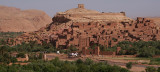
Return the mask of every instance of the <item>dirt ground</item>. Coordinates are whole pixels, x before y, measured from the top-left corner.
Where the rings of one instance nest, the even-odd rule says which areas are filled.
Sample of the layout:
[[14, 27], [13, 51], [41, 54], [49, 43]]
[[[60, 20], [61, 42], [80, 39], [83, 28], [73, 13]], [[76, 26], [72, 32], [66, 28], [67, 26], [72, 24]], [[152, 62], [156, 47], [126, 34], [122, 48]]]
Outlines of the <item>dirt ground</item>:
[[[148, 66], [152, 66], [156, 68], [160, 67], [160, 65], [153, 65], [141, 64], [144, 62], [151, 62], [149, 61], [151, 60], [147, 59], [132, 57], [128, 57], [124, 56], [126, 57], [118, 56], [107, 56], [109, 55], [105, 56], [99, 56], [87, 55], [83, 56], [83, 55], [77, 57], [73, 57], [69, 58], [67, 54], [63, 54], [49, 53], [51, 54], [46, 54], [46, 60], [51, 60], [55, 58], [55, 57], [59, 57], [60, 60], [67, 61], [76, 61], [78, 59], [86, 60], [84, 59], [89, 58], [96, 62], [102, 62], [106, 61], [109, 63], [107, 64], [113, 65], [117, 65], [121, 67], [126, 68], [126, 63], [131, 62], [133, 63], [132, 68], [131, 67], [130, 71], [135, 72], [145, 72], [145, 68]], [[27, 63], [17, 63], [15, 64], [25, 65], [29, 63]], [[8, 64], [11, 65], [12, 65], [12, 63]], [[140, 62], [142, 63], [139, 63]]]
[[[90, 55], [77, 57], [70, 58], [69, 59], [67, 54], [60, 54], [53, 53], [49, 54], [46, 54], [47, 61], [48, 60], [50, 60], [56, 58], [54, 57], [59, 57], [60, 60], [67, 61], [65, 60], [70, 61], [74, 61], [78, 59], [86, 60], [84, 59], [89, 58], [97, 62], [101, 62], [106, 61], [111, 65], [116, 65], [120, 66], [124, 68], [126, 68], [126, 63], [130, 62], [134, 62], [132, 63], [137, 62], [149, 62], [149, 60], [145, 59], [140, 60], [140, 59], [129, 57], [117, 57], [113, 56], [115, 57], [111, 56], [94, 56]], [[160, 65], [150, 65], [138, 63], [137, 64], [133, 64], [131, 69], [130, 70], [130, 71], [135, 72], [140, 72], [144, 71], [145, 72], [145, 68], [148, 66], [152, 66], [156, 68], [160, 67]]]

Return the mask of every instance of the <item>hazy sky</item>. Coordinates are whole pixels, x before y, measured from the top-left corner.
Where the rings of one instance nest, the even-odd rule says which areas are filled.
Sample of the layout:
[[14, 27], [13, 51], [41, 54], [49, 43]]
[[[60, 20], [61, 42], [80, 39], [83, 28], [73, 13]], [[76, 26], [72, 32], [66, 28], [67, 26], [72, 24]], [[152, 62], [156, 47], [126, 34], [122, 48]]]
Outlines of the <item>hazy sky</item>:
[[154, 17], [155, 16], [160, 17], [160, 0], [0, 0], [0, 5], [10, 6], [19, 8], [24, 9], [37, 9], [45, 11], [49, 16], [53, 17], [56, 13], [57, 12], [62, 12], [72, 8], [76, 8], [77, 6], [77, 4], [81, 4], [81, 3], [85, 4], [85, 8], [95, 10], [102, 12], [118, 12], [125, 11], [127, 15], [127, 16], [131, 17], [135, 17], [139, 16], [144, 17], [144, 16], [146, 17], [150, 16]]

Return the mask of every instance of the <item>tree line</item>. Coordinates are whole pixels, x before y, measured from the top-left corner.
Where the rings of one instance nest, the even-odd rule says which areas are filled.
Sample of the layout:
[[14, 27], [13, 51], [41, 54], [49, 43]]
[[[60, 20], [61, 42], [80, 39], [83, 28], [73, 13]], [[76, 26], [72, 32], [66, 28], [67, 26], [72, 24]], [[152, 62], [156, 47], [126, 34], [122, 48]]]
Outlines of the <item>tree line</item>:
[[[124, 41], [120, 42], [114, 46], [112, 47], [106, 48], [108, 47], [101, 45], [97, 45], [95, 44], [89, 47], [93, 49], [97, 46], [99, 46], [101, 51], [116, 51], [117, 46], [118, 47], [121, 47], [121, 49], [119, 53], [119, 55], [137, 55], [139, 57], [153, 57], [155, 55], [160, 55], [160, 41], [141, 41], [133, 42], [127, 41]], [[8, 51], [11, 52], [13, 51], [18, 52], [47, 52], [47, 53], [59, 51], [62, 53], [66, 53], [66, 54], [73, 51], [77, 51], [78, 49], [73, 45], [72, 44], [69, 48], [68, 46], [68, 49], [63, 49], [57, 48], [50, 43], [43, 42], [42, 44], [39, 44], [35, 41], [31, 41], [28, 43], [24, 43], [13, 46], [8, 46], [7, 44], [3, 44], [6, 42], [3, 40], [1, 40], [0, 43], [1, 47], [4, 46], [5, 46]]]
[[160, 55], [160, 41], [139, 41], [135, 42], [137, 41], [133, 42], [127, 41], [124, 41], [120, 42], [114, 46], [112, 47], [107, 48], [106, 46], [100, 45], [98, 46], [100, 46], [100, 50], [103, 51], [116, 51], [117, 46], [118, 47], [121, 47], [121, 49], [118, 55], [136, 55], [138, 57], [153, 57], [155, 55]]
[[34, 61], [26, 65], [18, 65], [14, 64], [9, 66], [5, 65], [0, 65], [0, 72], [130, 72], [130, 71], [124, 68], [122, 68], [118, 66], [114, 65], [114, 66], [109, 65], [107, 62], [93, 62], [91, 59], [87, 58], [87, 59], [83, 61], [84, 60], [79, 59], [75, 61], [63, 61], [59, 60], [59, 59], [57, 56], [56, 58], [50, 61], [46, 61], [40, 60]]

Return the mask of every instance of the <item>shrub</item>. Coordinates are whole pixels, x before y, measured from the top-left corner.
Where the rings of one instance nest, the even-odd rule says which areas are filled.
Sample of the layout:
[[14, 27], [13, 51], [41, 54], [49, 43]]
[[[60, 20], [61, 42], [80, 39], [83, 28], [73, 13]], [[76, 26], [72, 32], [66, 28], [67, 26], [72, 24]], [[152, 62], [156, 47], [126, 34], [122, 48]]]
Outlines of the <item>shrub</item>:
[[25, 58], [25, 53], [20, 53], [16, 55], [18, 56], [17, 57]]
[[116, 42], [117, 42], [117, 39], [116, 38], [112, 38], [113, 41]]
[[130, 72], [130, 71], [124, 68], [123, 68], [119, 71], [122, 72]]
[[0, 72], [7, 72], [7, 70], [4, 66], [0, 66]]
[[78, 64], [82, 64], [84, 62], [80, 59], [79, 59], [75, 62]]
[[12, 56], [11, 61], [13, 63], [17, 62], [17, 60], [14, 56], [13, 58]]
[[39, 59], [43, 59], [43, 53], [40, 53], [38, 57]]
[[78, 50], [75, 46], [71, 45], [69, 48], [70, 51], [77, 51]]
[[149, 66], [148, 67], [147, 66], [145, 70], [147, 71], [145, 72], [156, 72], [156, 68]]
[[89, 65], [93, 64], [93, 60], [92, 60], [88, 58], [85, 60], [85, 64], [88, 65]]
[[130, 69], [132, 68], [132, 62], [128, 62], [126, 65], [127, 68]]
[[160, 67], [158, 67], [157, 72], [160, 72]]

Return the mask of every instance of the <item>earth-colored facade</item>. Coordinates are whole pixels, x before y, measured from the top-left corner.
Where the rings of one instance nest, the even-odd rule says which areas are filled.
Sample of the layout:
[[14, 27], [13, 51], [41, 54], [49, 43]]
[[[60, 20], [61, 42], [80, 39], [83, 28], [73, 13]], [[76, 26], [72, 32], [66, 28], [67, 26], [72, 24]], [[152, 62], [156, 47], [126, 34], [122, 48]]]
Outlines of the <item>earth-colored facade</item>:
[[[121, 41], [137, 41], [141, 40], [146, 41], [160, 40], [160, 32], [159, 27], [153, 22], [154, 21], [147, 18], [144, 18], [138, 17], [137, 20], [134, 20], [125, 16], [125, 12], [115, 13], [105, 13], [103, 12], [101, 13], [97, 11], [85, 9], [83, 4], [79, 4], [78, 7], [79, 8], [75, 8], [65, 11], [67, 12], [59, 12], [52, 18], [53, 22], [49, 25], [40, 29], [40, 30], [34, 32], [26, 33], [14, 39], [15, 42], [11, 43], [13, 44], [19, 44], [23, 42], [36, 41], [39, 43], [42, 43], [42, 41], [50, 42], [58, 48], [63, 48], [63, 49], [67, 48], [72, 45], [76, 46], [79, 50], [81, 50], [86, 47], [89, 47], [94, 44], [100, 45], [104, 45], [108, 47], [111, 47]], [[10, 40], [10, 38], [9, 41], [11, 44]]]

